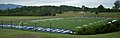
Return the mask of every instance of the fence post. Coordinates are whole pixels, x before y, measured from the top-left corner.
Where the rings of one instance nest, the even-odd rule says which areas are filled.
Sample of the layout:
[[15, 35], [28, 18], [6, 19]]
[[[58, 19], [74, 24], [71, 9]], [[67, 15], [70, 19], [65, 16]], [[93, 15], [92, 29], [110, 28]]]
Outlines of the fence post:
[[51, 32], [52, 23], [50, 21], [50, 34]]
[[35, 31], [36, 33], [36, 28], [35, 30], [36, 27], [36, 22], [34, 23], [35, 25], [34, 27]]
[[3, 30], [3, 20], [1, 21], [2, 23], [2, 27], [1, 27]]
[[12, 28], [13, 23], [12, 25], [12, 19], [11, 22], [11, 30]]

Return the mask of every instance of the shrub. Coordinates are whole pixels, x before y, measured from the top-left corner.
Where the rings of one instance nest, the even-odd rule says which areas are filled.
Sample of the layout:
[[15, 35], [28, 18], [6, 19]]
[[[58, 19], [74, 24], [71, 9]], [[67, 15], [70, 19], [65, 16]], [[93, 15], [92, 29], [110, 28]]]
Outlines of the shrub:
[[81, 26], [81, 28], [77, 28], [76, 32], [75, 33], [75, 34], [80, 35], [85, 35], [98, 34], [107, 33], [111, 32], [120, 31], [120, 20], [109, 20], [111, 21], [107, 23], [103, 23], [94, 25], [85, 26]]

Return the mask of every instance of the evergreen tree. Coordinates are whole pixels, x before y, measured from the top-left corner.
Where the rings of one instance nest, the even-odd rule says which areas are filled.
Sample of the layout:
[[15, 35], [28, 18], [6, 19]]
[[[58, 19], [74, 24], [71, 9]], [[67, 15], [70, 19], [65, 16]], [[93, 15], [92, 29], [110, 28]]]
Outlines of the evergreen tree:
[[101, 6], [98, 6], [96, 11], [101, 12], [103, 12], [105, 9], [103, 5], [99, 5]]

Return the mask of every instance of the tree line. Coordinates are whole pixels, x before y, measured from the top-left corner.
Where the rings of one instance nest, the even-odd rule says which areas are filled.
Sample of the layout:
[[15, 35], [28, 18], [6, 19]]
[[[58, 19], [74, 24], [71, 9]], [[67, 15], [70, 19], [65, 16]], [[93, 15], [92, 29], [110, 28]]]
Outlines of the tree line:
[[87, 12], [96, 13], [97, 14], [101, 12], [120, 12], [120, 1], [118, 0], [114, 3], [114, 5], [112, 9], [110, 8], [106, 8], [102, 5], [99, 5], [99, 6], [95, 8], [91, 8], [87, 7], [84, 5], [82, 5], [81, 9], [80, 7], [70, 6], [66, 5], [54, 6], [49, 6], [51, 5], [47, 6], [23, 6], [20, 8], [16, 7], [18, 8], [13, 9], [9, 9], [9, 8], [6, 10], [0, 10], [0, 16], [56, 16], [56, 14], [61, 14], [65, 12], [71, 11], [75, 11], [75, 13], [76, 13], [80, 11]]
[[16, 7], [18, 8], [13, 9], [9, 9], [9, 8], [6, 10], [0, 10], [0, 15], [14, 16], [55, 16], [57, 14], [62, 14], [63, 12], [72, 11], [79, 11], [81, 9], [78, 7], [70, 6], [64, 5], [60, 5], [62, 6], [24, 6], [20, 8]]

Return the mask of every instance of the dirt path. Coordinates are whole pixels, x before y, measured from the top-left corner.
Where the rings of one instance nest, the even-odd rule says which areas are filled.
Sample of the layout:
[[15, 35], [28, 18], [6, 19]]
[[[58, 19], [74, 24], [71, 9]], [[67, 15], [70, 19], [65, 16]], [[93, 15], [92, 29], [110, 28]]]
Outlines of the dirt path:
[[[18, 19], [12, 20], [14, 22], [24, 21], [33, 20], [40, 20], [45, 19], [56, 18], [66, 18], [62, 16], [46, 16], [48, 17], [40, 18], [42, 17], [32, 18], [28, 18]], [[10, 20], [2, 20], [5, 22], [10, 22], [12, 21]], [[8, 17], [8, 19], [9, 19], [9, 18]]]
[[[33, 20], [40, 20], [44, 19], [57, 18], [65, 18], [69, 16], [46, 16], [48, 17], [40, 18], [41, 17], [35, 18], [28, 18], [20, 19], [12, 20], [14, 22], [24, 21]], [[112, 18], [120, 18], [120, 16], [103, 16], [99, 15], [96, 17], [101, 17]], [[4, 22], [10, 22], [11, 20], [4, 20]], [[85, 16], [88, 17], [94, 17], [96, 16]], [[80, 14], [80, 16], [81, 16], [81, 15]], [[8, 17], [8, 19], [9, 19], [9, 18]]]

